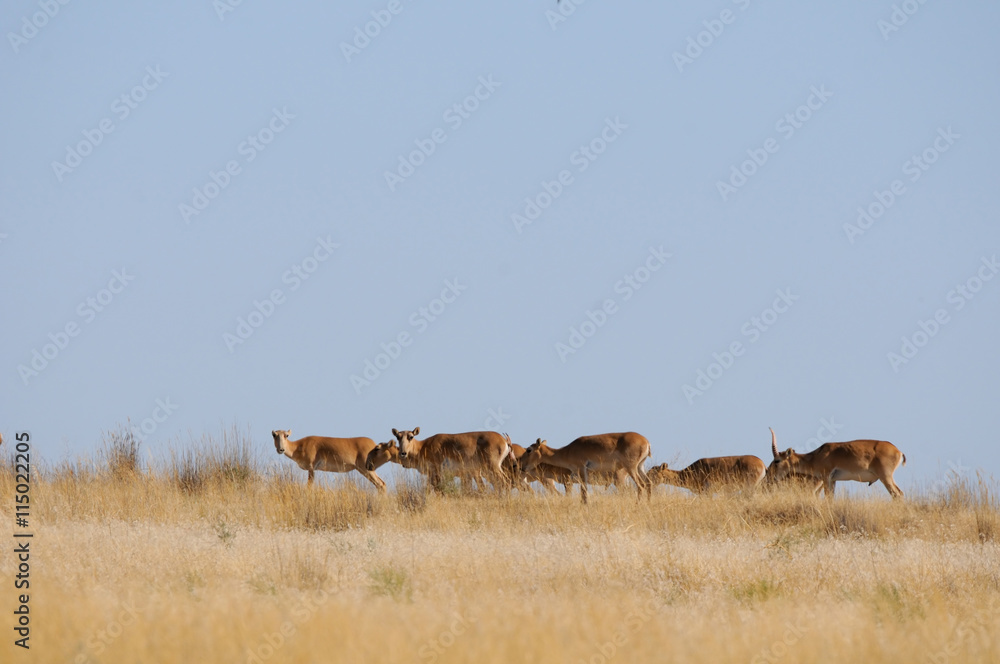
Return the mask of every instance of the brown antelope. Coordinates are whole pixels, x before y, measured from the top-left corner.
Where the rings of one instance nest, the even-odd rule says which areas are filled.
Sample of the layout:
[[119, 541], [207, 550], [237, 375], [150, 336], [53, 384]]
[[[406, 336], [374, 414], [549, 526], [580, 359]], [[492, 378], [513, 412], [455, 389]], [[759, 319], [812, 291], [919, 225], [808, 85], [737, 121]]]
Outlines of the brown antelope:
[[510, 447], [510, 454], [505, 458], [503, 466], [509, 472], [515, 472], [519, 467], [518, 462], [527, 449], [517, 444], [511, 443], [508, 438], [508, 443]]
[[822, 490], [823, 492], [825, 482], [822, 478], [818, 478], [814, 476], [794, 472], [787, 475], [780, 480], [776, 479], [774, 475], [765, 476], [764, 484], [773, 487], [781, 486], [784, 487], [792, 487], [798, 490], [805, 491], [818, 496]]
[[656, 484], [665, 483], [684, 488], [696, 493], [709, 493], [721, 489], [741, 489], [749, 491], [755, 489], [764, 478], [766, 471], [765, 463], [758, 457], [752, 455], [703, 458], [678, 471], [670, 469], [666, 463], [654, 467], [648, 471], [649, 479]]
[[[570, 496], [576, 483], [572, 472], [567, 469], [543, 463], [539, 465], [527, 473], [529, 481], [537, 481], [550, 493], [558, 493], [555, 487], [556, 482], [562, 484], [564, 488], [564, 495]], [[594, 470], [589, 472], [589, 480], [591, 485], [598, 485], [604, 487], [615, 486], [622, 490], [627, 483], [628, 475], [624, 469], [620, 468], [613, 472], [607, 472]]]
[[367, 454], [365, 465], [366, 469], [373, 472], [386, 463], [390, 462], [400, 464], [398, 449], [395, 439], [394, 440], [376, 444], [372, 450]]
[[508, 435], [504, 434], [511, 451], [504, 460], [503, 465], [504, 468], [511, 478], [514, 486], [520, 490], [531, 492], [530, 481], [532, 481], [526, 473], [522, 473], [519, 465], [519, 461], [527, 449], [517, 444], [512, 443]]
[[400, 459], [399, 451], [396, 439], [393, 439], [389, 441], [377, 444], [368, 455], [366, 459], [365, 466], [369, 471], [374, 471], [387, 463], [394, 463], [409, 469], [414, 469], [422, 472], [421, 468], [412, 459], [406, 460]]
[[810, 476], [820, 480], [827, 497], [832, 498], [836, 481], [855, 481], [866, 482], [870, 485], [880, 480], [893, 498], [903, 498], [903, 491], [894, 483], [893, 474], [898, 467], [906, 464], [906, 458], [895, 445], [887, 441], [865, 440], [824, 444], [812, 452], [800, 454], [790, 448], [782, 453], [778, 451], [775, 432], [771, 428], [773, 460], [767, 470], [767, 476], [780, 481], [791, 475]]
[[289, 439], [292, 430], [274, 430], [272, 434], [277, 452], [290, 458], [302, 468], [308, 471], [308, 484], [313, 485], [315, 470], [344, 473], [356, 470], [373, 484], [381, 491], [385, 491], [385, 482], [373, 471], [366, 467], [367, 456], [375, 446], [374, 440], [366, 437], [344, 438], [335, 438], [311, 436], [294, 441]]
[[634, 432], [586, 436], [578, 438], [562, 448], [551, 448], [540, 438], [529, 448], [519, 461], [524, 471], [531, 471], [543, 463], [569, 470], [575, 482], [580, 482], [582, 502], [587, 503], [587, 486], [590, 471], [600, 471], [615, 474], [621, 469], [635, 482], [640, 500], [644, 489], [649, 499], [652, 486], [642, 466], [644, 462], [650, 455], [650, 445], [646, 438]]
[[[549, 493], [558, 493], [555, 487], [555, 483], [561, 483], [564, 487], [565, 495], [571, 495], [574, 483], [571, 472], [567, 469], [542, 463], [531, 470], [522, 472], [519, 466], [519, 461], [527, 450], [522, 446], [511, 443], [511, 453], [505, 461], [504, 468], [514, 477], [515, 485], [521, 490], [532, 491], [530, 483], [536, 481]], [[627, 476], [623, 470], [619, 469], [615, 475], [598, 471], [594, 471], [590, 476], [591, 482], [606, 487], [612, 485], [624, 487]]]
[[[398, 444], [396, 438], [389, 441], [377, 444], [367, 456], [365, 466], [370, 471], [374, 471], [386, 463], [395, 463], [409, 469], [414, 469], [424, 474], [428, 472], [427, 464], [422, 464], [412, 458], [402, 459], [400, 457]], [[481, 474], [475, 477], [481, 486], [486, 486]], [[508, 459], [512, 457], [509, 455], [504, 461], [504, 467], [508, 469]]]
[[399, 431], [394, 428], [392, 432], [398, 442], [400, 462], [405, 466], [410, 465], [429, 475], [433, 487], [438, 487], [445, 464], [453, 465], [460, 476], [466, 479], [476, 479], [482, 484], [484, 474], [493, 480], [494, 486], [506, 492], [512, 483], [503, 468], [504, 461], [511, 452], [511, 446], [506, 437], [494, 431], [474, 432], [455, 434], [437, 434], [422, 440], [417, 439], [420, 429], [416, 429]]

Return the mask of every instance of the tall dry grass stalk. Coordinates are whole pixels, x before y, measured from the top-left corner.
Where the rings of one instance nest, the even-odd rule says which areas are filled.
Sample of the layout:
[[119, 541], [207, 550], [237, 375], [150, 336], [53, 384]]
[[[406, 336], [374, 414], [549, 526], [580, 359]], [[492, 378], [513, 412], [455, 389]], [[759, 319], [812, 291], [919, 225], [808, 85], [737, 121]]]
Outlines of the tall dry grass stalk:
[[[428, 493], [410, 477], [385, 496], [346, 477], [308, 489], [302, 472], [286, 463], [277, 472], [263, 464], [248, 436], [234, 431], [221, 441], [206, 438], [160, 462], [130, 465], [117, 454], [53, 466], [36, 478], [32, 493], [37, 552], [32, 573], [33, 646], [29, 656], [4, 641], [0, 660], [68, 662], [264, 662], [342, 661], [491, 662], [783, 662], [880, 661], [945, 662], [1000, 661], [1000, 517], [995, 484], [980, 476], [955, 480], [945, 492], [892, 502], [873, 490], [870, 496], [827, 500], [792, 491], [708, 498], [659, 489], [650, 502], [637, 503], [633, 492], [597, 492], [589, 506], [564, 496]], [[0, 614], [11, 616], [13, 563], [5, 555], [0, 570]], [[7, 468], [0, 475], [0, 516], [12, 519], [13, 478]]]

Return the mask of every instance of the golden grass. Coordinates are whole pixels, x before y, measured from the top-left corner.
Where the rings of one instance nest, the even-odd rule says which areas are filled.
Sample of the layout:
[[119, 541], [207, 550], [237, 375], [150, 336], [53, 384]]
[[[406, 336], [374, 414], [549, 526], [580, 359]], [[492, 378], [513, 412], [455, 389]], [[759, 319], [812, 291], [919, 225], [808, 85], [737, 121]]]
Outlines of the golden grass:
[[[402, 482], [385, 496], [347, 479], [308, 490], [301, 470], [262, 475], [251, 455], [235, 467], [210, 463], [217, 451], [148, 469], [81, 462], [37, 473], [32, 489], [32, 648], [29, 654], [10, 646], [14, 564], [9, 555], [0, 562], [0, 608], [6, 617], [0, 661], [89, 662], [306, 662], [310, 661], [521, 662], [783, 662], [878, 661], [943, 662], [1000, 661], [1000, 511], [990, 482], [959, 481], [942, 495], [890, 502], [878, 486], [858, 498], [819, 499], [792, 492], [708, 498], [659, 489], [650, 502], [597, 489], [586, 507], [575, 497], [427, 494]], [[0, 516], [11, 524], [14, 486], [7, 470], [0, 474]]]

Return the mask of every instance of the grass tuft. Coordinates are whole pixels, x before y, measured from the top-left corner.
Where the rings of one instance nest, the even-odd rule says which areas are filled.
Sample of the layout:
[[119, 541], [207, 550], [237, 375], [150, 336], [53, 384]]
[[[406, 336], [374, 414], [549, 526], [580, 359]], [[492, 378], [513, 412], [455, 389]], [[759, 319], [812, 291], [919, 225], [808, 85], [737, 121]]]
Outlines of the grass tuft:
[[117, 480], [131, 479], [142, 473], [142, 465], [140, 455], [140, 442], [136, 437], [130, 423], [119, 426], [103, 434], [101, 453], [103, 464], [110, 476]]
[[369, 571], [368, 575], [371, 581], [369, 588], [372, 595], [389, 597], [396, 601], [404, 599], [408, 601], [412, 599], [412, 589], [408, 574], [403, 570], [391, 567], [379, 567]]

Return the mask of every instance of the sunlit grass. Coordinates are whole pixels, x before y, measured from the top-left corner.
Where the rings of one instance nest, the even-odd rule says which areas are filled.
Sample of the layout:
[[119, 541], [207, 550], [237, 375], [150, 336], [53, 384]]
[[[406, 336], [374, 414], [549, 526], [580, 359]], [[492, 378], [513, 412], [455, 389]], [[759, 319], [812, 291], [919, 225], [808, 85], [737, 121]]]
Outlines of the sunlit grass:
[[[578, 497], [427, 492], [413, 476], [381, 496], [366, 483], [343, 477], [308, 488], [298, 468], [266, 466], [245, 437], [201, 440], [197, 451], [130, 465], [128, 452], [51, 464], [37, 473], [31, 496], [37, 551], [32, 570], [32, 662], [168, 662], [427, 661], [446, 662], [753, 661], [817, 662], [824, 661], [1000, 661], [1000, 514], [994, 482], [978, 475], [957, 478], [943, 491], [893, 502], [881, 493], [829, 501], [796, 491], [763, 492], [750, 496], [693, 497], [685, 492], [658, 490], [651, 501], [637, 502], [634, 492], [595, 491], [590, 505], [581, 505]], [[7, 466], [0, 473], [0, 518], [12, 520], [13, 478]], [[0, 557], [0, 587], [12, 588], [14, 568], [11, 556]], [[9, 645], [0, 646], [4, 661], [29, 661]], [[11, 616], [13, 592], [0, 593], [0, 611]]]

